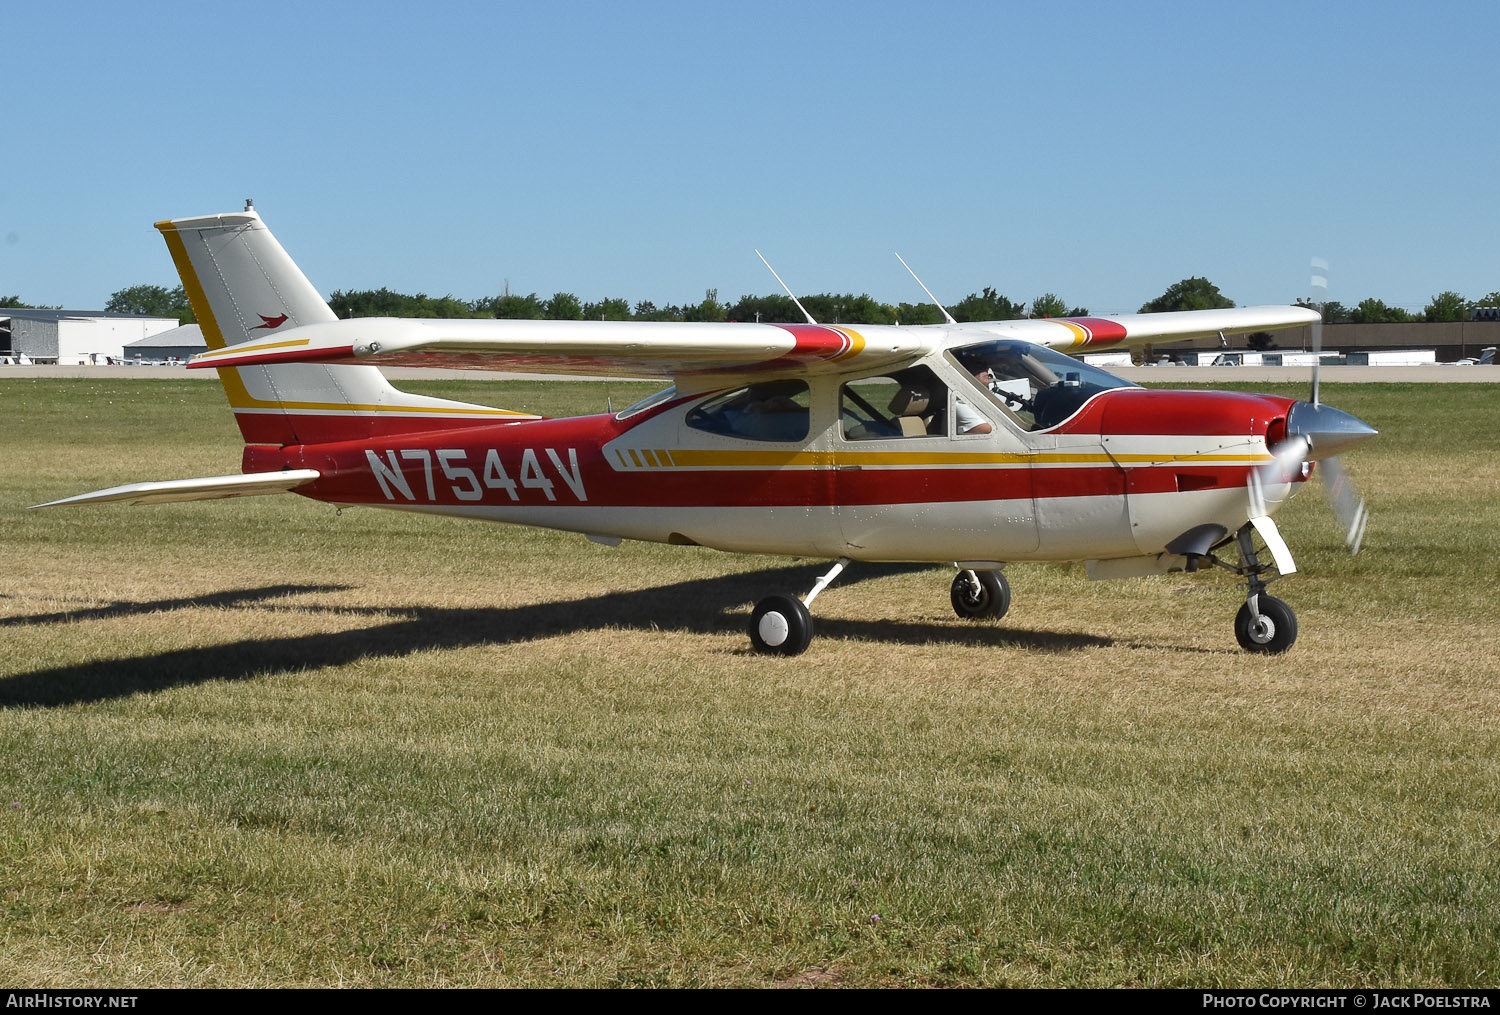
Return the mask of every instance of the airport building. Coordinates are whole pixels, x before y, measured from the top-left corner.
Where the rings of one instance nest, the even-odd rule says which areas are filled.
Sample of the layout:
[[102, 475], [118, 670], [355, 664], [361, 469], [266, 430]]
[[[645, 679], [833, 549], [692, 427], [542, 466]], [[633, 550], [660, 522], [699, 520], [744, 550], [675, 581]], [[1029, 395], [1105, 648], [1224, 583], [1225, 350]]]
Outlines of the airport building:
[[174, 317], [152, 317], [94, 311], [42, 310], [0, 308], [0, 362], [69, 365], [93, 365], [124, 361], [126, 344], [177, 329], [180, 322]]
[[208, 350], [199, 325], [189, 324], [150, 336], [127, 344], [125, 348], [125, 362], [130, 363], [156, 364], [165, 363], [184, 363], [194, 355]]
[[[1368, 363], [1384, 362], [1397, 363], [1389, 354], [1407, 350], [1431, 350], [1435, 361], [1440, 363], [1480, 357], [1486, 348], [1500, 345], [1500, 320], [1477, 319], [1469, 321], [1436, 323], [1358, 324], [1325, 325], [1322, 330], [1322, 349], [1369, 357]], [[1270, 342], [1262, 351], [1275, 353], [1304, 352], [1310, 350], [1311, 328], [1295, 328], [1268, 334]], [[1221, 351], [1224, 347], [1215, 338], [1160, 345], [1156, 352]], [[1246, 348], [1246, 336], [1236, 336], [1231, 339], [1238, 350]]]

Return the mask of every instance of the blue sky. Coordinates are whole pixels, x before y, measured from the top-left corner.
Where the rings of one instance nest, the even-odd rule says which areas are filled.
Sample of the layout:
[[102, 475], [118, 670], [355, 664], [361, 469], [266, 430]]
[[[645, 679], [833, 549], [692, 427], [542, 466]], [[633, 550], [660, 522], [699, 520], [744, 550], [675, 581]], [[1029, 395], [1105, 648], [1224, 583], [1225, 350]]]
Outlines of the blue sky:
[[93, 308], [124, 285], [177, 281], [152, 221], [255, 206], [320, 290], [381, 287], [473, 298], [501, 290], [679, 302], [776, 291], [752, 250], [758, 246], [797, 292], [864, 291], [888, 303], [923, 299], [891, 253], [898, 250], [945, 302], [989, 285], [1022, 302], [1051, 290], [1098, 313], [1131, 311], [1186, 275], [1205, 275], [1241, 305], [1306, 296], [1310, 257], [1331, 262], [1330, 298], [1352, 303], [1371, 295], [1418, 309], [1444, 288], [1475, 298], [1500, 287], [1496, 50], [1500, 4], [760, 3], [753, 4], [39, 3], [23, 0], [5, 7], [6, 62], [0, 85], [6, 156], [0, 167], [0, 295]]

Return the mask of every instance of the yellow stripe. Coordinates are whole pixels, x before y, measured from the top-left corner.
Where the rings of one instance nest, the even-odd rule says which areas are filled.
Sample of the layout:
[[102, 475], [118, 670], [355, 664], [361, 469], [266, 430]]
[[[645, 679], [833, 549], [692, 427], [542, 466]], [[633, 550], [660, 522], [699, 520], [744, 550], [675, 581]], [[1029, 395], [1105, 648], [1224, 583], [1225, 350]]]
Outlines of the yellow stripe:
[[293, 340], [249, 346], [243, 344], [230, 348], [218, 349], [205, 353], [199, 354], [199, 359], [208, 359], [216, 356], [229, 355], [234, 355], [295, 346], [305, 346], [310, 344], [310, 339], [305, 338]]
[[1070, 348], [1076, 348], [1087, 344], [1089, 336], [1088, 332], [1082, 327], [1072, 322], [1064, 320], [1055, 320], [1054, 323], [1064, 326], [1073, 334], [1074, 338]]
[[1113, 462], [1148, 463], [1192, 462], [1197, 463], [1256, 463], [1271, 460], [1269, 455], [1112, 455], [1097, 453], [962, 453], [934, 454], [930, 452], [791, 452], [677, 449], [671, 452], [672, 464], [684, 467], [799, 467], [842, 465], [899, 466], [959, 466], [1037, 464], [1109, 464]]
[[859, 333], [852, 329], [840, 327], [836, 329], [850, 339], [851, 346], [848, 351], [834, 358], [836, 362], [856, 356], [866, 348], [866, 339]]

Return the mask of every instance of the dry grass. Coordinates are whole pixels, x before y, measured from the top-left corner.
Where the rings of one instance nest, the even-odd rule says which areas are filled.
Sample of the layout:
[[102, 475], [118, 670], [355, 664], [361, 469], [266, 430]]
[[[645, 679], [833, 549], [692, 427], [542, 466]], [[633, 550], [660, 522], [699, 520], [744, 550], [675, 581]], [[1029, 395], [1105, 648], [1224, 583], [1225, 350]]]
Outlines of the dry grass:
[[[1169, 985], [1468, 985], [1493, 983], [1500, 960], [1497, 639], [1492, 604], [1500, 461], [1486, 386], [1349, 386], [1326, 395], [1385, 431], [1350, 460], [1376, 511], [1368, 553], [1349, 560], [1313, 493], [1278, 516], [1304, 570], [1275, 588], [1298, 608], [1303, 638], [1288, 658], [1269, 660], [1236, 651], [1229, 623], [1239, 596], [1226, 575], [1089, 584], [1074, 570], [1014, 567], [1015, 608], [1001, 626], [974, 627], [950, 618], [944, 569], [856, 567], [817, 601], [818, 641], [799, 661], [755, 657], [743, 633], [750, 603], [770, 592], [806, 588], [820, 564], [631, 544], [610, 551], [573, 536], [371, 511], [336, 512], [295, 498], [25, 514], [21, 506], [108, 483], [234, 471], [239, 446], [216, 388], [199, 382], [0, 383], [13, 430], [0, 493], [0, 731], [0, 979], [23, 985]], [[425, 385], [425, 390], [552, 413], [601, 404], [596, 388]], [[637, 393], [614, 384], [616, 407]]]

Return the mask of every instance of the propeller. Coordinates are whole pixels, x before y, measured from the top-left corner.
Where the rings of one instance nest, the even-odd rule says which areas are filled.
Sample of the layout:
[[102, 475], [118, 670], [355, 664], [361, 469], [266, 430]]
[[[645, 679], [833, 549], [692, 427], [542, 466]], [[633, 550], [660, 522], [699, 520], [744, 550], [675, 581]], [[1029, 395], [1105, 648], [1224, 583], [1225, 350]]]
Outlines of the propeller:
[[1322, 346], [1322, 315], [1326, 301], [1328, 263], [1321, 259], [1313, 259], [1311, 280], [1314, 296], [1310, 305], [1319, 312], [1319, 320], [1310, 326], [1313, 358], [1310, 401], [1295, 403], [1288, 414], [1285, 438], [1269, 449], [1273, 460], [1257, 468], [1249, 485], [1251, 517], [1265, 515], [1268, 497], [1284, 501], [1299, 473], [1305, 476], [1310, 462], [1317, 462], [1334, 513], [1345, 533], [1345, 540], [1352, 553], [1359, 553], [1368, 520], [1368, 508], [1338, 457], [1339, 453], [1375, 435], [1377, 430], [1350, 414], [1320, 403], [1320, 369]]

